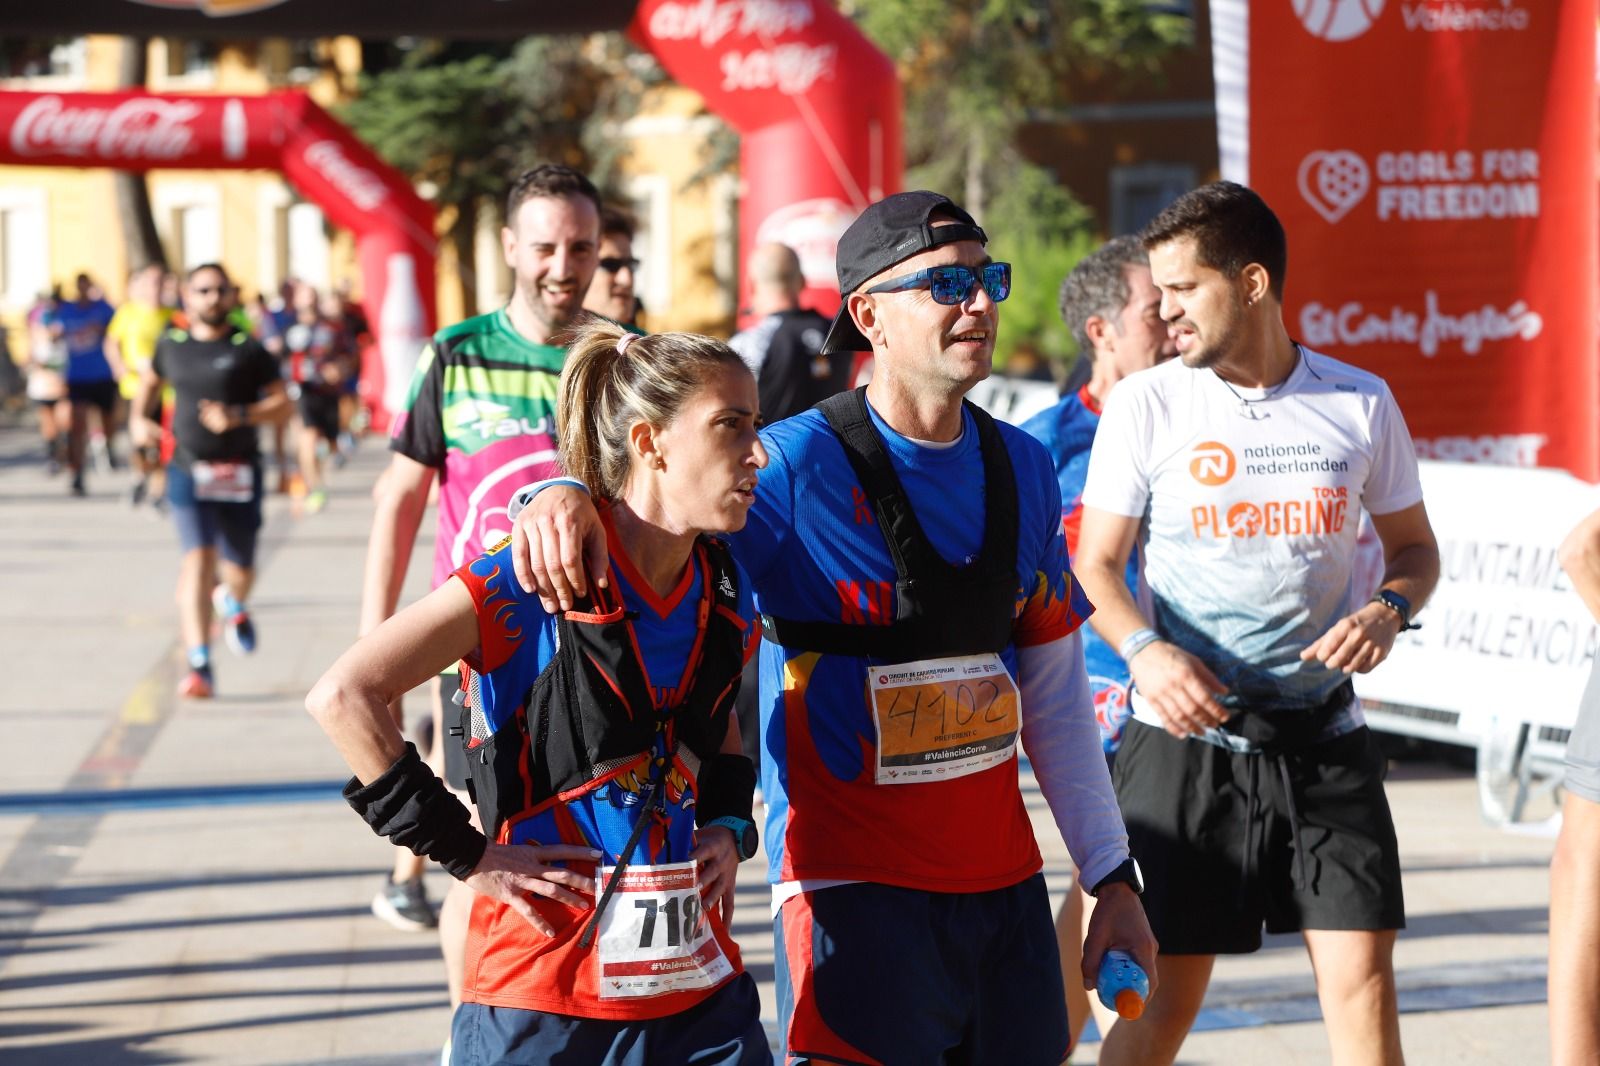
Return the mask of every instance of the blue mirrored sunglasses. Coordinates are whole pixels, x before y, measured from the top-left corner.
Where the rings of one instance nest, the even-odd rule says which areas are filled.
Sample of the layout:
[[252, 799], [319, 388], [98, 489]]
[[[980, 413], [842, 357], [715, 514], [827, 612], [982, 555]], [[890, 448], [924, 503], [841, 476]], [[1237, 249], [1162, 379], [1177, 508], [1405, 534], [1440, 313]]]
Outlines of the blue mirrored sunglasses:
[[933, 300], [940, 305], [954, 305], [962, 303], [972, 294], [974, 284], [980, 281], [989, 298], [997, 303], [1008, 299], [1011, 285], [1011, 263], [991, 262], [975, 272], [973, 268], [963, 265], [936, 266], [884, 282], [865, 291], [869, 294], [895, 292], [917, 289], [928, 289]]

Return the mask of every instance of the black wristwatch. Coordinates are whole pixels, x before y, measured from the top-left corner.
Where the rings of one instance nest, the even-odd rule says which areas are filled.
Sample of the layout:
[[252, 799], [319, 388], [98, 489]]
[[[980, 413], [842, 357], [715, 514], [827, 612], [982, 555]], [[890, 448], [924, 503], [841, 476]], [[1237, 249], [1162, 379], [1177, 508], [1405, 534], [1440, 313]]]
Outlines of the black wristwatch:
[[1128, 884], [1136, 894], [1142, 894], [1144, 887], [1142, 873], [1136, 860], [1130, 857], [1104, 877], [1090, 889], [1090, 895], [1096, 897], [1109, 885], [1120, 883]]
[[747, 860], [756, 854], [759, 844], [759, 838], [755, 824], [745, 819], [729, 815], [710, 820], [702, 828], [717, 826], [728, 828], [734, 835], [737, 851], [741, 861]]
[[1411, 615], [1412, 609], [1409, 599], [1389, 589], [1379, 589], [1370, 602], [1379, 602], [1390, 608], [1400, 616], [1402, 624], [1401, 631], [1415, 629], [1420, 627], [1411, 622]]

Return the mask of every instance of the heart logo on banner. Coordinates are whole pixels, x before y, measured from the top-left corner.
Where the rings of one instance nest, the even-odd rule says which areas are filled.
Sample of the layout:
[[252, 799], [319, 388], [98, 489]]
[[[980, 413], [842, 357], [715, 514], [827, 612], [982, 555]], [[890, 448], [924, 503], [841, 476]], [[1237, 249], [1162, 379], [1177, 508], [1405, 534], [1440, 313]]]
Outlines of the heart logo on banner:
[[1306, 201], [1331, 224], [1336, 223], [1363, 199], [1370, 186], [1370, 173], [1366, 163], [1359, 155], [1347, 150], [1319, 151], [1308, 154], [1301, 163], [1298, 175], [1299, 188]]

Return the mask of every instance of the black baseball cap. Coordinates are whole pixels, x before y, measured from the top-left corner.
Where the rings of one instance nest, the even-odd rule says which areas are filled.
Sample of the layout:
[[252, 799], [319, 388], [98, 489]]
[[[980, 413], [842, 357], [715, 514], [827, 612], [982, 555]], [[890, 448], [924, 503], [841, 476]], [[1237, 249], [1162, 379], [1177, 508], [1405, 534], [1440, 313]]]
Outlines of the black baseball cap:
[[[838, 240], [836, 262], [841, 303], [821, 350], [825, 354], [843, 351], [868, 351], [871, 346], [855, 325], [848, 311], [847, 297], [873, 277], [897, 263], [936, 246], [962, 240], [975, 240], [986, 245], [987, 236], [970, 215], [947, 197], [931, 191], [921, 190], [893, 194], [868, 206], [845, 231]], [[937, 212], [948, 220], [936, 226], [929, 219]]]

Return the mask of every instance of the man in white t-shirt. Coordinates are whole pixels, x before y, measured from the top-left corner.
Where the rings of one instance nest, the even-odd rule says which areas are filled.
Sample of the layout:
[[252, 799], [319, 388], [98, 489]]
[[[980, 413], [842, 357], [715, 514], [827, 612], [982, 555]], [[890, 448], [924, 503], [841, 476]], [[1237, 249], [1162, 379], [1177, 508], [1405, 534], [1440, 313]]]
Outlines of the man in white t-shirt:
[[[1146, 909], [1160, 944], [1162, 987], [1138, 1025], [1115, 1027], [1102, 1052], [1101, 1063], [1171, 1063], [1200, 1008], [1216, 954], [1255, 952], [1263, 931], [1304, 933], [1335, 1062], [1401, 1062], [1392, 952], [1404, 916], [1397, 841], [1382, 784], [1384, 761], [1364, 724], [1348, 676], [1378, 666], [1438, 580], [1438, 549], [1424, 509], [1413, 448], [1401, 414], [1383, 380], [1292, 342], [1281, 317], [1287, 243], [1277, 218], [1255, 192], [1225, 181], [1188, 193], [1162, 212], [1142, 234], [1179, 358], [1124, 379], [1106, 404], [1090, 460], [1075, 568], [1098, 610], [1090, 622], [1130, 665], [1135, 710], [1113, 773], [1133, 849], [1147, 879]], [[1376, 597], [1355, 586], [1355, 545], [1361, 512], [1371, 515], [1387, 563]], [[1142, 545], [1155, 609], [1147, 618], [1127, 590], [1122, 573], [1136, 539]]]

